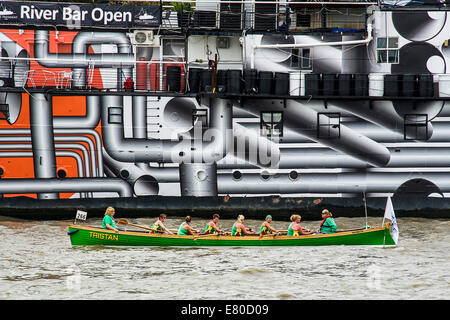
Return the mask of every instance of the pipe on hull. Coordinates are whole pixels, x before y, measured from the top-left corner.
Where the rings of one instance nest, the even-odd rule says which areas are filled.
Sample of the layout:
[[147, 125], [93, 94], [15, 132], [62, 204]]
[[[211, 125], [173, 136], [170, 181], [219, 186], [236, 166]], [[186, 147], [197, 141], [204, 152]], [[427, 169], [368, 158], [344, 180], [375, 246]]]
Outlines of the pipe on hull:
[[120, 177], [125, 180], [133, 186], [135, 195], [151, 195], [158, 194], [159, 189], [158, 184], [160, 182], [179, 182], [179, 175], [178, 168], [153, 168], [147, 165], [143, 166], [127, 162], [120, 162], [112, 158], [104, 150], [104, 161], [110, 175], [113, 176]]
[[[58, 143], [55, 149], [75, 149], [79, 150], [83, 153], [84, 163], [84, 169], [86, 178], [91, 176], [90, 171], [88, 151], [83, 145], [79, 144]], [[1, 143], [0, 149], [32, 149], [32, 145], [27, 144]], [[27, 142], [31, 141], [31, 137], [0, 137], [0, 142]]]
[[[292, 179], [288, 174], [262, 175], [254, 173], [242, 174], [240, 178], [236, 180], [232, 175], [218, 174], [218, 194], [296, 194], [313, 193], [325, 194], [356, 193], [361, 194], [362, 192], [371, 193], [394, 193], [405, 183], [409, 181], [419, 180], [425, 180], [436, 186], [443, 193], [450, 192], [450, 174], [439, 172], [414, 173], [410, 172], [344, 172], [340, 173], [300, 173], [296, 179]], [[435, 192], [434, 190], [429, 193]]]
[[[361, 106], [361, 103], [350, 102], [332, 101], [329, 103], [341, 109], [351, 113], [358, 117], [383, 127], [388, 129], [398, 134], [404, 135], [408, 138], [412, 139], [413, 137], [408, 135], [404, 130], [405, 121], [403, 116], [402, 116], [395, 110], [391, 101], [372, 101], [370, 105]], [[427, 140], [433, 136], [433, 127], [429, 121], [426, 123], [427, 129]]]
[[[126, 35], [122, 33], [106, 32], [79, 32], [73, 42], [73, 54], [82, 54], [86, 55], [88, 51], [88, 46], [94, 44], [100, 44], [107, 43], [116, 45], [118, 49], [118, 55], [125, 57], [130, 56], [135, 57], [132, 55], [131, 44]], [[85, 86], [86, 74], [86, 68], [73, 68], [74, 87], [81, 87]], [[132, 67], [128, 68], [118, 68], [118, 73], [120, 76], [123, 72], [124, 79], [131, 78], [133, 77], [132, 72]], [[123, 88], [123, 81], [118, 81], [118, 88]]]
[[93, 95], [86, 95], [86, 116], [53, 116], [53, 122], [54, 128], [59, 129], [94, 129], [98, 126], [100, 118], [100, 97]]
[[[190, 163], [197, 162], [212, 163], [221, 159], [226, 155], [231, 138], [231, 127], [232, 123], [231, 114], [232, 105], [227, 100], [212, 98], [211, 117], [211, 127], [203, 137], [201, 141], [196, 140], [183, 139], [174, 141], [170, 140], [158, 140], [127, 138], [124, 137], [123, 126], [123, 98], [120, 96], [102, 96], [102, 133], [104, 146], [107, 153], [116, 160], [122, 162], [129, 162]], [[134, 100], [144, 102], [142, 100]]]
[[[233, 133], [234, 139], [233, 156], [238, 159], [243, 160], [248, 164], [259, 167], [268, 167], [275, 168], [279, 166], [280, 156], [280, 149], [278, 144], [261, 135], [257, 132], [246, 128], [238, 123], [233, 123]], [[231, 157], [225, 157], [221, 162], [230, 165], [235, 165], [238, 163]]]
[[[87, 35], [83, 32], [78, 33], [79, 40], [74, 39], [73, 49], [73, 53], [61, 53], [55, 54], [49, 52], [49, 31], [45, 30], [36, 30], [35, 33], [34, 43], [35, 57], [42, 66], [50, 68], [70, 68], [75, 69], [73, 77], [75, 87], [84, 87], [86, 84], [85, 69], [90, 67], [101, 68], [115, 68], [119, 66], [128, 70], [134, 67], [135, 59], [129, 47], [127, 50], [123, 42], [128, 40], [124, 34], [116, 33], [109, 33], [104, 37], [100, 33], [94, 32]], [[118, 43], [119, 53], [91, 54], [87, 54], [87, 43], [97, 43], [97, 41], [103, 41], [100, 43]], [[129, 70], [124, 73], [130, 75]]]
[[63, 179], [49, 178], [29, 179], [25, 178], [23, 179], [0, 179], [0, 193], [5, 194], [14, 194], [29, 193], [48, 194], [88, 192], [116, 192], [121, 197], [132, 197], [133, 193], [130, 185], [122, 179], [114, 178], [69, 178]]
[[[77, 171], [78, 177], [82, 178], [84, 177], [82, 160], [78, 153], [72, 151], [68, 151], [56, 150], [56, 157], [70, 157], [76, 160], [77, 166]], [[30, 151], [0, 151], [0, 158], [6, 158], [10, 157], [15, 158], [26, 158], [33, 157], [33, 153]], [[13, 149], [19, 149], [24, 147], [20, 145], [16, 145], [12, 144], [13, 145], [2, 145], [1, 148], [4, 149], [10, 148]], [[86, 193], [80, 191], [80, 198], [86, 198]]]
[[[68, 143], [60, 143], [66, 141], [79, 141], [79, 140], [92, 143], [93, 142], [84, 137], [57, 136], [53, 138], [58, 142], [55, 148], [75, 149], [80, 150], [83, 154], [85, 171], [87, 177], [91, 177], [91, 168], [89, 162], [89, 158], [91, 158], [92, 168], [92, 176], [97, 176], [95, 168], [95, 161], [94, 157], [90, 157], [88, 149], [82, 144]], [[32, 138], [29, 136], [0, 136], [0, 142], [31, 142]], [[32, 148], [32, 146], [27, 145], [23, 144], [19, 145], [17, 143], [17, 149]]]
[[[59, 142], [64, 141], [73, 141], [71, 142], [81, 141], [87, 143], [89, 146], [89, 152], [87, 150], [83, 145], [75, 146], [74, 148], [82, 150], [85, 156], [85, 160], [89, 158], [89, 153], [91, 153], [97, 152], [97, 165], [96, 165], [94, 155], [91, 156], [92, 168], [92, 176], [103, 176], [103, 161], [101, 153], [101, 140], [99, 134], [95, 130], [85, 129], [54, 129], [54, 134], [64, 134], [64, 136], [54, 136], [54, 140]], [[0, 140], [7, 142], [15, 142], [13, 141], [28, 142], [32, 140], [29, 137], [15, 136], [13, 135], [30, 135], [30, 130], [26, 129], [0, 129], [0, 136]], [[68, 136], [68, 134], [84, 134], [93, 135], [96, 142], [95, 142], [98, 147], [94, 147], [94, 145], [91, 140], [86, 137], [82, 136]], [[1, 137], [3, 135], [7, 135], [8, 137]]]
[[[49, 179], [56, 178], [56, 155], [55, 157], [52, 115], [52, 109], [51, 105], [44, 94], [40, 93], [35, 93], [30, 100], [30, 123], [34, 165], [34, 174], [37, 179]], [[58, 194], [52, 193], [41, 193], [37, 195], [39, 199], [58, 199]]]
[[261, 111], [282, 111], [284, 115], [284, 121], [285, 125], [314, 141], [340, 152], [354, 157], [377, 167], [383, 167], [389, 162], [390, 156], [389, 150], [384, 146], [354, 131], [340, 123], [340, 133], [339, 138], [330, 139], [322, 138], [318, 138], [317, 133], [318, 112], [307, 107], [307, 105], [294, 100], [287, 100], [284, 105], [283, 101], [273, 100], [245, 100], [244, 107], [258, 117]]
[[[339, 153], [331, 149], [315, 148], [282, 148], [279, 168], [349, 168], [362, 169], [371, 167], [368, 163], [357, 159], [351, 156]], [[420, 148], [411, 146], [412, 147], [404, 147], [388, 148], [391, 155], [389, 163], [384, 168], [405, 168], [420, 167], [424, 168], [443, 167], [450, 167], [450, 152], [449, 148], [439, 147]]]
[[217, 196], [217, 168], [215, 163], [210, 164], [200, 163], [182, 163], [179, 168], [180, 172], [180, 187], [182, 196], [195, 196], [199, 197], [206, 196]]

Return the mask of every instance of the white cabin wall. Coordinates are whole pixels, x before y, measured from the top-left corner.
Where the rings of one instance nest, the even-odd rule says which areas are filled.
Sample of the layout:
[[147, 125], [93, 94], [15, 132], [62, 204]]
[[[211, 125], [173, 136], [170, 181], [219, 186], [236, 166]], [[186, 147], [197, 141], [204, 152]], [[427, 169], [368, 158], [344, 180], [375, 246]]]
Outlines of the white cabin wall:
[[217, 36], [213, 36], [193, 35], [188, 38], [187, 61], [190, 67], [208, 67], [208, 60], [214, 60], [216, 52], [218, 55], [218, 69], [242, 69], [243, 60], [242, 51], [242, 47], [239, 40], [239, 37], [225, 37], [229, 39], [229, 48], [217, 48]]

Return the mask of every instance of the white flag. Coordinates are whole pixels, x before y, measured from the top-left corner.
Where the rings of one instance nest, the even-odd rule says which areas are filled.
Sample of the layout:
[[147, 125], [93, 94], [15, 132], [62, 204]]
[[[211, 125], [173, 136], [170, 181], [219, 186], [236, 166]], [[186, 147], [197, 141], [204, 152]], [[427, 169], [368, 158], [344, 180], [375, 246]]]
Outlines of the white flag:
[[389, 196], [387, 199], [387, 201], [384, 216], [384, 218], [389, 219], [392, 223], [392, 237], [396, 245], [398, 243], [399, 233], [399, 231], [394, 211], [391, 199]]
[[76, 219], [82, 220], [86, 220], [87, 216], [87, 212], [81, 211], [82, 210], [77, 210], [76, 217]]

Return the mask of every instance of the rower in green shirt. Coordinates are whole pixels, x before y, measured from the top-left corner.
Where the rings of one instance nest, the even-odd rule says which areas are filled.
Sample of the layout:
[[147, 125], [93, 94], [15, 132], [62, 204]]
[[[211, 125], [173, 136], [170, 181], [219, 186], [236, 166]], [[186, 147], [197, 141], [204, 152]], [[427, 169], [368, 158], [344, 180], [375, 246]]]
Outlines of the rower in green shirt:
[[322, 212], [322, 219], [323, 219], [319, 227], [319, 232], [322, 233], [335, 233], [337, 229], [337, 226], [333, 218], [332, 219], [332, 214], [326, 209], [325, 208]]
[[188, 216], [185, 218], [185, 222], [184, 222], [181, 224], [177, 233], [177, 235], [192, 235], [195, 233], [199, 233], [199, 231], [194, 229], [190, 226], [191, 218], [192, 217]]

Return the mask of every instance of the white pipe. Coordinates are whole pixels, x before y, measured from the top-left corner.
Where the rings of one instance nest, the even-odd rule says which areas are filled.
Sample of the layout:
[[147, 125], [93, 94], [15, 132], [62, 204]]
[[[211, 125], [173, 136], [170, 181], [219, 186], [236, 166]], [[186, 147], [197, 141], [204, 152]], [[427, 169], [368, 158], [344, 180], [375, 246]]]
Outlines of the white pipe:
[[373, 39], [372, 32], [372, 24], [367, 24], [367, 30], [368, 36], [366, 39], [360, 40], [339, 41], [333, 42], [327, 42], [299, 44], [284, 44], [260, 45], [262, 44], [256, 45], [252, 44], [250, 45], [251, 53], [251, 69], [254, 69], [255, 55], [255, 49], [262, 48], [273, 48], [278, 49], [289, 48], [287, 49], [297, 48], [325, 46], [341, 46], [348, 45], [367, 44]]

